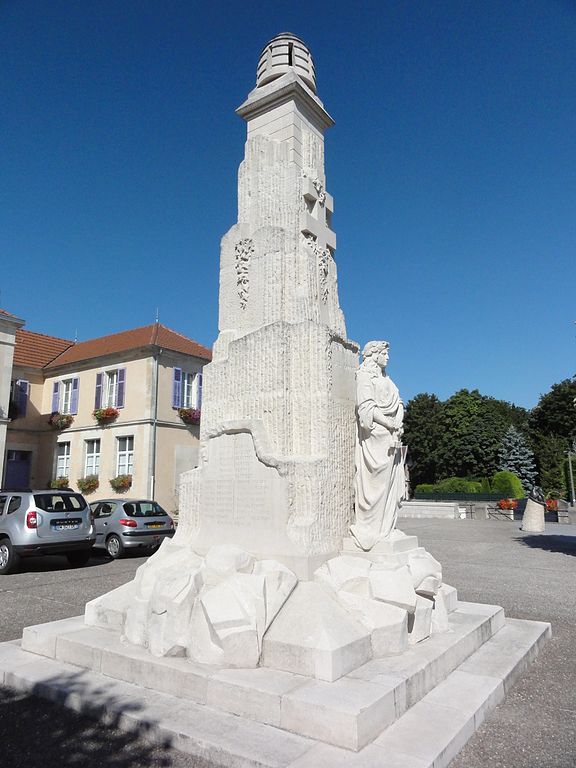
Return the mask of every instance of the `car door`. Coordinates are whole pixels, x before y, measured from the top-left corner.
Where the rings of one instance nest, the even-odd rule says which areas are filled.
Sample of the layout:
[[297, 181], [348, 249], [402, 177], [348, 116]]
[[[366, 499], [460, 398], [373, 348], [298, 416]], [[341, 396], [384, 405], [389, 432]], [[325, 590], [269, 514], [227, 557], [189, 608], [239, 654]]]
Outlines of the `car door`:
[[106, 539], [108, 532], [111, 517], [116, 505], [111, 502], [102, 502], [96, 506], [94, 513], [94, 518], [96, 534], [96, 546], [105, 546]]
[[108, 520], [111, 514], [111, 505], [106, 502], [98, 502], [90, 505], [92, 510], [94, 521], [94, 527], [96, 535], [96, 541], [95, 546], [105, 546], [105, 542]]

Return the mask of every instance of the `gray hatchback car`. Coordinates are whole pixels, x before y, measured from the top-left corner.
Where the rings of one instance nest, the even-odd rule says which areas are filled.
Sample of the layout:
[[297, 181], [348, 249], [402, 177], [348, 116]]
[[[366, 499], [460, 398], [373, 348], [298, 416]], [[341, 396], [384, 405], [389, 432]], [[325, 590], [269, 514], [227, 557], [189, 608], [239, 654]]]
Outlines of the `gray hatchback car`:
[[151, 549], [157, 548], [165, 538], [173, 536], [175, 531], [173, 520], [157, 502], [149, 500], [117, 498], [112, 498], [93, 502], [91, 506], [96, 534], [96, 547], [105, 548], [110, 556], [115, 559], [121, 556], [126, 549], [140, 548]]
[[81, 566], [87, 563], [96, 539], [90, 509], [82, 495], [69, 489], [47, 490], [27, 490], [0, 490], [0, 574], [8, 573], [16, 568], [21, 557], [43, 555], [65, 555], [72, 566]]

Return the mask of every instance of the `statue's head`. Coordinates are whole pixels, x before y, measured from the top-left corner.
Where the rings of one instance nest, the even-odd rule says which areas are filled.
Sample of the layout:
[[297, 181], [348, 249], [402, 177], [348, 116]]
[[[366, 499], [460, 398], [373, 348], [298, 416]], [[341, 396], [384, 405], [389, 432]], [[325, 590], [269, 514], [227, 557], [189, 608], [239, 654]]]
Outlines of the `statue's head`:
[[388, 362], [389, 354], [389, 342], [381, 340], [367, 342], [362, 351], [363, 360], [362, 367], [365, 368], [374, 366], [374, 370], [377, 372], [378, 368], [384, 370]]
[[390, 345], [388, 341], [368, 341], [364, 347], [362, 353], [363, 358], [372, 357], [376, 356], [380, 353], [384, 351], [388, 351]]

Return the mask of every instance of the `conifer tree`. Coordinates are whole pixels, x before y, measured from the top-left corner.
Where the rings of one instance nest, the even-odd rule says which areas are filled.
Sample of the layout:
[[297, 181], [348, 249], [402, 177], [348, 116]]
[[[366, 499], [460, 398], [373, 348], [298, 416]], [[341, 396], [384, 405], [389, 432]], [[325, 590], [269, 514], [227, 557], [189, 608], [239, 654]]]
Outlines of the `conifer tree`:
[[503, 439], [499, 454], [499, 469], [514, 473], [520, 480], [525, 491], [528, 493], [535, 482], [536, 476], [536, 471], [534, 455], [522, 433], [515, 426], [510, 426], [507, 431]]

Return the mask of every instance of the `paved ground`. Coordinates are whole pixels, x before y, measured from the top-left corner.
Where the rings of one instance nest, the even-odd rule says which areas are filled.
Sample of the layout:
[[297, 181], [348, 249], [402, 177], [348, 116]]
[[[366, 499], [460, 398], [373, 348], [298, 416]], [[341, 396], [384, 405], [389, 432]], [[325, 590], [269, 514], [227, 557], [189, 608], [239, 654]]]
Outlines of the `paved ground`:
[[[574, 768], [576, 759], [576, 527], [548, 524], [546, 536], [522, 535], [518, 522], [414, 520], [401, 522], [403, 531], [418, 534], [421, 543], [442, 562], [445, 581], [458, 588], [461, 599], [502, 605], [510, 617], [552, 621], [553, 636], [536, 661], [452, 764], [452, 768]], [[208, 764], [170, 750], [167, 746], [150, 746], [140, 734], [119, 732], [114, 723], [103, 724], [31, 697], [0, 689], [0, 765], [15, 768], [94, 768], [107, 765], [116, 768], [140, 768], [160, 766], [175, 768], [208, 768]], [[94, 558], [86, 569], [69, 569], [61, 558], [46, 558], [27, 562], [22, 573], [0, 577], [0, 641], [18, 638], [24, 626], [80, 614], [86, 601], [130, 579], [143, 558], [130, 558], [114, 562]]]

